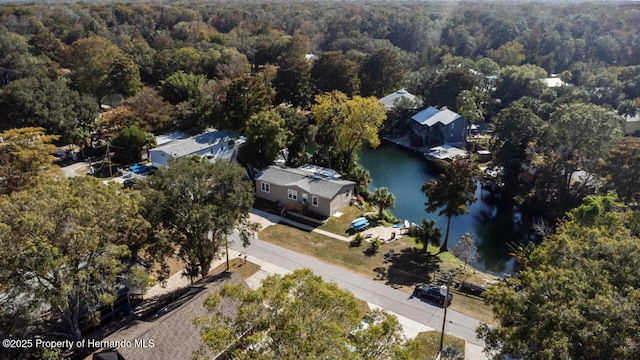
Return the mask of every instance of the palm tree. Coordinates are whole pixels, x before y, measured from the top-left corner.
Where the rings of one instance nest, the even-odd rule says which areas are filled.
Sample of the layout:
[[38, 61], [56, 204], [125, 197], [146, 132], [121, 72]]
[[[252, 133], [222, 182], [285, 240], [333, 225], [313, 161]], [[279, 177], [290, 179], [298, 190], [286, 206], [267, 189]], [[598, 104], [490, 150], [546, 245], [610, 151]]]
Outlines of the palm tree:
[[525, 269], [528, 265], [531, 259], [532, 254], [536, 249], [536, 245], [530, 241], [526, 244], [517, 244], [514, 242], [507, 244], [510, 250], [509, 255], [515, 258], [517, 262], [517, 265], [515, 271], [518, 272]]
[[436, 224], [435, 220], [430, 220], [422, 219], [420, 224], [415, 227], [412, 231], [417, 241], [423, 245], [423, 252], [427, 253], [428, 245], [431, 244], [439, 247], [441, 236], [442, 238], [441, 230]]
[[151, 161], [150, 154], [150, 149], [154, 149], [157, 145], [156, 138], [152, 133], [146, 133], [145, 136], [144, 147], [142, 148], [146, 149], [147, 159], [149, 161]]
[[381, 187], [376, 189], [373, 195], [373, 200], [378, 205], [379, 213], [378, 218], [382, 220], [382, 215], [385, 208], [393, 208], [395, 205], [395, 196], [391, 193], [390, 193], [386, 187]]
[[464, 355], [461, 349], [458, 345], [451, 343], [448, 344], [443, 347], [441, 355], [440, 359], [444, 360], [462, 360], [464, 359]]
[[356, 197], [360, 195], [360, 187], [367, 187], [372, 180], [369, 171], [367, 170], [359, 164], [356, 164], [348, 175], [347, 178], [352, 181], [356, 182], [354, 189]]
[[467, 159], [456, 159], [447, 166], [443, 174], [440, 174], [439, 180], [432, 180], [426, 183], [422, 186], [422, 190], [427, 197], [426, 210], [429, 213], [433, 213], [439, 210], [438, 214], [447, 216], [447, 227], [444, 241], [440, 248], [440, 253], [448, 251], [447, 247], [450, 230], [451, 217], [469, 213], [467, 207], [477, 200], [475, 196], [476, 184], [476, 177], [479, 172], [477, 164]]

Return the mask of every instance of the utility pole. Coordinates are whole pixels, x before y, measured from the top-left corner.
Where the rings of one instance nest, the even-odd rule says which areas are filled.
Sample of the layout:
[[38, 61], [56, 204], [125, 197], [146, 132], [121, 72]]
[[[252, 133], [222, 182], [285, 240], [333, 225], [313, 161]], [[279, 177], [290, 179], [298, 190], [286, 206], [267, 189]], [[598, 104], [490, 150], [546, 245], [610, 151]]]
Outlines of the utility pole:
[[226, 269], [228, 272], [230, 268], [229, 263], [229, 258], [228, 237], [226, 240], [225, 238], [226, 255]]
[[444, 337], [447, 313], [447, 309], [449, 304], [449, 290], [454, 278], [455, 277], [460, 274], [461, 270], [459, 269], [450, 271], [447, 281], [445, 299], [443, 304], [444, 310], [443, 320], [442, 325], [440, 341], [438, 355], [437, 359], [441, 359], [442, 355]]
[[110, 140], [107, 144], [107, 150], [108, 162], [110, 177], [113, 177], [112, 169], [112, 165], [110, 151]]

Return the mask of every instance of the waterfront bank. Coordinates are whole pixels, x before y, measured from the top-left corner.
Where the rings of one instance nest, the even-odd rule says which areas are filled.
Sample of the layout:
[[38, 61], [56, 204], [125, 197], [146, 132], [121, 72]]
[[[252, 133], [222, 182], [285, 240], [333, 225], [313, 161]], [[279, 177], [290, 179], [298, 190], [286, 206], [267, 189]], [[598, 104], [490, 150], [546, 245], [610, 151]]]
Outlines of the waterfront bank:
[[[368, 188], [372, 189], [385, 186], [396, 196], [396, 206], [392, 211], [396, 217], [418, 223], [423, 219], [434, 219], [445, 233], [447, 218], [434, 213], [429, 214], [425, 210], [426, 197], [421, 190], [422, 184], [438, 177], [438, 169], [420, 156], [419, 152], [408, 151], [395, 145], [386, 143], [374, 150], [365, 148], [359, 155], [359, 161], [370, 173], [373, 180]], [[492, 202], [490, 194], [479, 186], [476, 190], [477, 201], [468, 208], [468, 214], [452, 218], [449, 242], [449, 248], [453, 247], [465, 232], [474, 233], [476, 246], [482, 258], [472, 264], [477, 269], [497, 274], [510, 273], [513, 267], [513, 259], [509, 258], [507, 243], [525, 237], [524, 225], [519, 221], [519, 214], [511, 209], [502, 208]]]

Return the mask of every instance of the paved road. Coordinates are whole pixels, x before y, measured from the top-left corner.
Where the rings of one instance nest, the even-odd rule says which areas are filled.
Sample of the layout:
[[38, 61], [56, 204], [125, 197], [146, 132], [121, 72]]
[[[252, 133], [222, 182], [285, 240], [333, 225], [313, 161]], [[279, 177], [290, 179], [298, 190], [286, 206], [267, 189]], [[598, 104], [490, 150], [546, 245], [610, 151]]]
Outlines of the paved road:
[[[335, 282], [341, 287], [350, 291], [357, 297], [436, 329], [441, 329], [442, 323], [443, 309], [421, 301], [393, 288], [363, 277], [343, 268], [328, 264], [311, 257], [268, 243], [258, 239], [253, 239], [249, 247], [243, 248], [240, 241], [236, 239], [230, 248], [271, 263], [291, 271], [303, 268], [310, 268], [317, 274], [321, 275], [326, 281]], [[447, 318], [446, 333], [450, 334], [476, 345], [484, 346], [484, 343], [475, 337], [475, 331], [480, 321], [448, 309]]]

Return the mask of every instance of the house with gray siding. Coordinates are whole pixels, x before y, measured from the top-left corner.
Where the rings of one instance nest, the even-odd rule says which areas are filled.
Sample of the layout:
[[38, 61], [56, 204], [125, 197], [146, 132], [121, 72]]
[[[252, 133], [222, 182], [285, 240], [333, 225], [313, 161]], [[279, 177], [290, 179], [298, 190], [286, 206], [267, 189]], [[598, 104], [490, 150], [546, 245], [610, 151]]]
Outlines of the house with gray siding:
[[434, 107], [430, 106], [412, 116], [411, 127], [412, 133], [422, 139], [424, 145], [431, 146], [435, 146], [445, 144], [453, 146], [464, 146], [466, 142], [467, 130], [467, 124], [465, 119], [459, 114], [444, 107], [439, 110]]
[[298, 168], [291, 168], [273, 165], [260, 171], [255, 179], [255, 191], [256, 197], [282, 204], [288, 208], [298, 210], [304, 215], [327, 218], [339, 211], [351, 203], [355, 182], [340, 179], [339, 175], [333, 170], [310, 165], [304, 165]]

